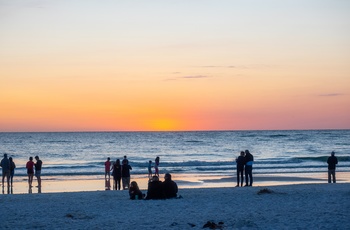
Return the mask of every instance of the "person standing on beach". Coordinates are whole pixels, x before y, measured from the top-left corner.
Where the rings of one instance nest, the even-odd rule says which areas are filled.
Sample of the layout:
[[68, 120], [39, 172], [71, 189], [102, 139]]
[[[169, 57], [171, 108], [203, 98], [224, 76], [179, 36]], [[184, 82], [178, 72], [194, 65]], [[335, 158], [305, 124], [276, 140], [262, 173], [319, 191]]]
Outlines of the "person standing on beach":
[[[245, 186], [252, 186], [253, 182], [252, 169], [254, 159], [252, 154], [248, 151], [250, 150], [245, 150], [245, 178], [246, 182]], [[249, 176], [249, 180], [248, 178]]]
[[29, 157], [29, 160], [26, 164], [28, 179], [28, 183], [30, 188], [32, 187], [32, 183], [34, 174], [34, 166], [33, 157]]
[[36, 163], [34, 164], [35, 166], [35, 175], [37, 179], [38, 183], [38, 187], [41, 187], [41, 176], [42, 162], [37, 155], [36, 157], [35, 155]]
[[110, 175], [111, 167], [110, 157], [108, 157], [106, 162], [105, 163], [105, 180], [107, 177], [108, 174], [108, 179], [110, 179]]
[[151, 179], [152, 177], [152, 162], [153, 161], [149, 160], [148, 169], [148, 178]]
[[2, 168], [2, 185], [4, 188], [4, 180], [6, 176], [7, 179], [7, 183], [9, 188], [10, 186], [9, 180], [10, 178], [10, 162], [7, 156], [7, 154], [4, 154], [4, 158], [1, 160], [1, 164], [0, 164]]
[[121, 186], [121, 176], [122, 178], [121, 171], [121, 166], [120, 161], [121, 160], [117, 159], [113, 166], [113, 177], [115, 186], [115, 190], [120, 190]]
[[159, 163], [160, 159], [158, 155], [155, 159], [155, 167], [154, 165], [155, 169], [155, 174], [159, 179]]
[[121, 170], [122, 180], [123, 187], [124, 191], [125, 189], [129, 189], [130, 185], [130, 170], [132, 170], [132, 168], [128, 163], [128, 161], [124, 161], [123, 159], [123, 163], [121, 168], [122, 172]]
[[122, 161], [122, 166], [124, 163], [129, 164], [129, 162], [126, 155], [124, 155], [124, 157]]
[[13, 185], [13, 181], [14, 173], [16, 166], [14, 162], [12, 157], [9, 158], [10, 166], [10, 182], [12, 188]]
[[336, 164], [338, 164], [338, 161], [336, 156], [335, 158], [335, 153], [333, 150], [330, 157], [329, 157], [327, 161], [328, 165], [328, 183], [331, 183], [331, 176], [333, 180], [333, 183], [336, 183], [336, 175], [335, 177]]
[[[237, 176], [237, 183], [236, 187], [239, 187], [240, 183], [242, 188], [243, 184], [243, 175], [245, 163], [245, 152], [243, 151], [241, 151], [240, 155], [237, 159], [236, 157], [236, 166], [237, 170], [236, 168]], [[241, 181], [240, 179], [241, 177]]]

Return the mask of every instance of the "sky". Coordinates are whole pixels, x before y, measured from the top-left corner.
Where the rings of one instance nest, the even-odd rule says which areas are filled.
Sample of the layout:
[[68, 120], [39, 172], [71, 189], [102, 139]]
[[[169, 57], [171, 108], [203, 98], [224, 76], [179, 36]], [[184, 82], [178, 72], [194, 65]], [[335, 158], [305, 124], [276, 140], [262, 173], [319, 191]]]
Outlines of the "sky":
[[0, 0], [0, 132], [81, 131], [134, 131], [231, 130], [334, 129], [350, 129], [350, 1], [344, 0], [156, 0], [149, 1], [142, 0]]

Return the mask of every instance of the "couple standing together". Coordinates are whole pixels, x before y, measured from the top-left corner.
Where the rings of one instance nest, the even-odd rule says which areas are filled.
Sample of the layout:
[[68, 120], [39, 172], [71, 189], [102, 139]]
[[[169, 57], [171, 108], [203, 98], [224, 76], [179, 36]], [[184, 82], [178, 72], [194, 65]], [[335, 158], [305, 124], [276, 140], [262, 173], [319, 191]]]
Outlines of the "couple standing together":
[[236, 157], [237, 171], [237, 183], [236, 187], [239, 187], [239, 185], [243, 186], [243, 172], [245, 172], [245, 179], [246, 183], [245, 186], [252, 186], [253, 182], [252, 172], [252, 168], [254, 159], [253, 155], [248, 151], [250, 150], [244, 150], [246, 151], [241, 151], [240, 155], [237, 159]]

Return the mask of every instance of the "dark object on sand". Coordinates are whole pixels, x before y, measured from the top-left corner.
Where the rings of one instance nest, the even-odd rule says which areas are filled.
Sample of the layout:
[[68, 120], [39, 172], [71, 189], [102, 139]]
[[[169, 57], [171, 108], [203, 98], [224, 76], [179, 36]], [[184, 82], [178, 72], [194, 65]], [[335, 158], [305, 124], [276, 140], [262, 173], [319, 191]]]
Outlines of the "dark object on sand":
[[223, 229], [223, 224], [225, 223], [221, 222], [220, 221], [217, 225], [215, 222], [208, 221], [207, 223], [203, 225], [203, 228], [218, 229]]
[[275, 193], [271, 190], [266, 188], [259, 190], [257, 194], [259, 195], [264, 194], [268, 194]]

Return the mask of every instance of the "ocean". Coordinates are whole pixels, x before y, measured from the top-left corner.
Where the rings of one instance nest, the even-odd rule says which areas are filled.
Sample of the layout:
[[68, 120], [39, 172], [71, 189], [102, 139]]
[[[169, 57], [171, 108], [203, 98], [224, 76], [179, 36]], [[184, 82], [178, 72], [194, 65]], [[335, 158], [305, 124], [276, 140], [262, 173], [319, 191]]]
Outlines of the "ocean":
[[336, 153], [339, 163], [337, 167], [337, 172], [350, 172], [350, 130], [294, 130], [292, 131], [200, 131], [178, 132], [59, 132], [37, 133], [0, 133], [0, 152], [1, 156], [6, 153], [13, 158], [16, 165], [15, 180], [19, 178], [26, 179], [26, 172], [25, 165], [29, 157], [38, 155], [43, 162], [42, 176], [55, 180], [63, 180], [67, 178], [81, 177], [95, 179], [104, 178], [104, 163], [109, 156], [112, 162], [126, 155], [132, 168], [132, 177], [147, 177], [147, 171], [148, 161], [160, 156], [160, 173], [184, 174], [222, 177], [235, 176], [235, 160], [240, 151], [248, 149], [254, 156], [253, 174], [301, 174], [318, 173], [327, 171], [327, 159], [332, 151]]

